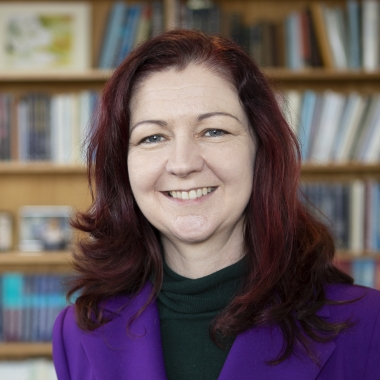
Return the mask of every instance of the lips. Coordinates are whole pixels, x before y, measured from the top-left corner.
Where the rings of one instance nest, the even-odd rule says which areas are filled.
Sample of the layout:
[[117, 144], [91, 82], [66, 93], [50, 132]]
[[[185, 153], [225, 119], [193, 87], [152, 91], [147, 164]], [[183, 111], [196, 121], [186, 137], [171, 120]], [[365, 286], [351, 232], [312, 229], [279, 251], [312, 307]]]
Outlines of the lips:
[[216, 189], [215, 187], [204, 187], [202, 188], [194, 189], [187, 192], [188, 191], [177, 191], [173, 190], [168, 192], [169, 196], [173, 197], [174, 198], [185, 200], [192, 200], [198, 198], [200, 198], [210, 193]]

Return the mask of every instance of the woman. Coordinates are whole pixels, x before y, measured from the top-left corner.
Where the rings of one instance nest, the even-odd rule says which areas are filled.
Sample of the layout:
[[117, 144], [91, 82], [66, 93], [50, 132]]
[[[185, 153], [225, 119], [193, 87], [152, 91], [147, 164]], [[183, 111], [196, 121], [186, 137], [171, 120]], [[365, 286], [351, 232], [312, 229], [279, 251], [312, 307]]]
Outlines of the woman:
[[312, 217], [298, 199], [299, 153], [296, 140], [281, 113], [266, 79], [249, 57], [231, 41], [191, 31], [170, 31], [141, 45], [117, 69], [105, 87], [88, 150], [90, 183], [94, 182], [93, 204], [87, 213], [79, 214], [74, 226], [90, 235], [75, 256], [75, 266], [79, 274], [70, 294], [81, 291], [74, 305], [66, 308], [56, 320], [53, 341], [53, 355], [59, 380], [74, 379], [221, 379], [379, 379], [380, 316], [380, 297], [377, 291], [351, 285], [353, 280], [333, 266], [334, 246], [326, 227]]

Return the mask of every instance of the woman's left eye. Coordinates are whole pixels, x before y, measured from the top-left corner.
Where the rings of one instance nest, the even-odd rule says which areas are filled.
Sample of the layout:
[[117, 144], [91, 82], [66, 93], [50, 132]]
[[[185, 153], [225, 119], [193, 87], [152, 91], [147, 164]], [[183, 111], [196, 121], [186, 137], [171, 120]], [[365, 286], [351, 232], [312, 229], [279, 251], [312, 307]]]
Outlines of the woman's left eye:
[[207, 130], [204, 134], [205, 137], [218, 137], [222, 136], [226, 134], [226, 132], [220, 129], [209, 129], [211, 130]]

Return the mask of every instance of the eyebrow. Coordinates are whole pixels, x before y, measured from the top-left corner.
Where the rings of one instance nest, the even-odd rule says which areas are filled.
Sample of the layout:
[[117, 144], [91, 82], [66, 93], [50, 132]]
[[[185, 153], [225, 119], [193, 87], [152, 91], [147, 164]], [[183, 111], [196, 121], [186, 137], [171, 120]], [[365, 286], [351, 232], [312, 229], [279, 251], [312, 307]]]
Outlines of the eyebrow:
[[[231, 117], [238, 121], [238, 122], [242, 124], [242, 122], [235, 116], [231, 114], [224, 112], [212, 112], [203, 114], [197, 116], [197, 121], [199, 122], [207, 118], [209, 118], [215, 116], [226, 116]], [[152, 119], [148, 120], [145, 120], [138, 122], [131, 128], [130, 132], [131, 132], [138, 126], [142, 124], [148, 123], [149, 124], [155, 124], [164, 127], [165, 127], [169, 124], [166, 121], [157, 119]]]

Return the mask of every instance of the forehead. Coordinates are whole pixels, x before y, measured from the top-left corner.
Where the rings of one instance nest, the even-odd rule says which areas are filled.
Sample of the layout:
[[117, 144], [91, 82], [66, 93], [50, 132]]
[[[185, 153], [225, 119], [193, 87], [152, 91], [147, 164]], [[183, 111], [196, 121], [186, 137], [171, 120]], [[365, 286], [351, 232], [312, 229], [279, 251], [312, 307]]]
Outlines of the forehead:
[[202, 66], [191, 64], [181, 71], [173, 68], [169, 70], [155, 73], [144, 80], [135, 88], [131, 99], [130, 106], [132, 119], [141, 115], [148, 116], [152, 113], [180, 113], [203, 112], [228, 111], [238, 113], [241, 117], [244, 112], [240, 104], [237, 91], [232, 84], [220, 75]]

